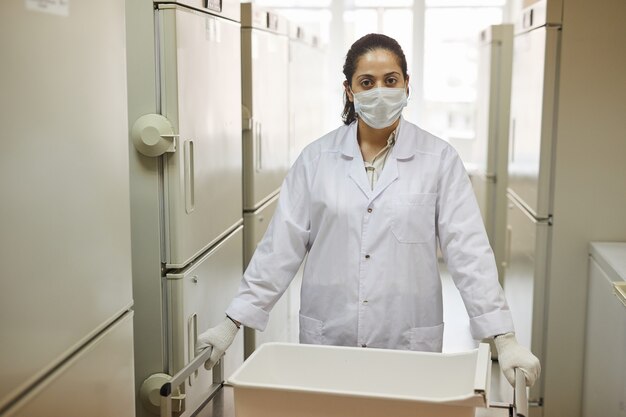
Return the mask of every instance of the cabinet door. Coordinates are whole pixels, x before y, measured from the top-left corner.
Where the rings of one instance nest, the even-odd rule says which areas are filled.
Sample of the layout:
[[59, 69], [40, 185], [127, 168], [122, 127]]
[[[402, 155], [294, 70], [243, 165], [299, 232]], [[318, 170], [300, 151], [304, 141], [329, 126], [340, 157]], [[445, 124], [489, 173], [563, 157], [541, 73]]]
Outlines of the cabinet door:
[[69, 357], [80, 346], [95, 335], [132, 305], [126, 66], [125, 3], [121, 0], [99, 1], [94, 0], [46, 2], [12, 0], [3, 2], [0, 17], [0, 49], [2, 53], [2, 74], [0, 78], [2, 141], [4, 148], [0, 156], [0, 263], [3, 267], [0, 288], [0, 332], [2, 340], [0, 348], [0, 409], [33, 383]]
[[165, 262], [169, 268], [181, 268], [241, 223], [242, 201], [241, 104], [240, 54], [235, 52], [240, 50], [240, 26], [236, 23], [178, 6], [163, 5], [163, 10], [158, 11], [160, 39], [161, 111], [172, 123], [179, 136], [176, 152], [166, 155], [164, 166], [164, 194], [166, 246]]
[[[205, 255], [180, 272], [167, 274], [168, 297], [167, 308], [169, 312], [171, 358], [168, 371], [172, 375], [181, 369], [195, 357], [195, 343], [199, 334], [222, 321], [225, 317], [225, 311], [232, 298], [236, 295], [242, 275], [243, 227], [240, 227]], [[193, 413], [208, 397], [213, 380], [212, 371], [207, 371], [202, 367], [187, 380], [184, 388], [186, 413]], [[225, 379], [243, 363], [243, 332], [239, 332], [223, 359]]]
[[594, 259], [590, 258], [589, 270], [587, 319], [586, 330], [583, 393], [583, 417], [622, 417], [626, 416], [626, 308], [614, 295], [611, 280]]
[[[530, 349], [539, 359], [543, 364], [543, 343], [545, 288], [547, 265], [546, 259], [548, 250], [549, 227], [546, 222], [538, 221], [533, 217], [515, 201], [509, 198], [509, 209], [507, 219], [508, 246], [507, 251], [504, 287], [505, 294], [512, 314], [517, 338], [520, 344]], [[531, 388], [529, 400], [538, 401], [542, 395], [542, 381], [541, 379]]]
[[135, 403], [133, 361], [133, 335], [132, 312], [125, 316], [87, 345], [35, 388], [7, 415], [14, 417], [112, 417], [133, 417], [135, 413]]
[[534, 216], [540, 218], [547, 218], [549, 214], [550, 182], [552, 158], [554, 114], [554, 105], [556, 90], [556, 78], [558, 55], [559, 29], [542, 27], [516, 36], [514, 41], [510, 131], [509, 140], [508, 184], [511, 191], [524, 202]]
[[278, 191], [287, 171], [289, 162], [289, 120], [287, 88], [288, 84], [288, 41], [287, 37], [256, 29], [242, 29], [243, 78], [243, 104], [250, 113], [250, 127], [243, 133], [244, 151], [244, 209], [251, 211], [256, 210], [274, 194]]

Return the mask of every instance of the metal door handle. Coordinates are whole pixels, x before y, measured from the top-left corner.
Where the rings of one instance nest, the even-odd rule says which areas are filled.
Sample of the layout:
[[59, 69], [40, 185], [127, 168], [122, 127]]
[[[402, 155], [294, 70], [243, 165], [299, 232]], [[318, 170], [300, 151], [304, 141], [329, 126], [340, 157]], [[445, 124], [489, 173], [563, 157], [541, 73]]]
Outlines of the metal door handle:
[[511, 141], [510, 158], [510, 162], [513, 163], [515, 159], [514, 157], [515, 153], [515, 148], [516, 134], [515, 136], [516, 128], [516, 121], [514, 117], [511, 121]]
[[503, 263], [503, 267], [506, 268], [510, 265], [511, 257], [512, 235], [513, 230], [511, 226], [507, 224], [506, 235], [506, 250], [505, 259]]
[[[197, 314], [195, 313], [189, 317], [188, 322], [188, 357], [190, 362], [195, 356], [195, 348], [197, 340]], [[193, 376], [189, 376], [189, 382], [190, 387], [192, 384]], [[198, 375], [198, 370], [195, 370], [194, 375], [197, 379]]]
[[622, 304], [626, 307], [626, 281], [621, 281], [623, 282], [614, 282], [613, 284], [613, 288], [615, 296], [620, 300]]
[[261, 122], [255, 122], [255, 130], [254, 135], [255, 133], [256, 147], [256, 159], [257, 173], [263, 169], [262, 162], [262, 126]]
[[185, 208], [187, 213], [189, 214], [195, 210], [195, 178], [194, 155], [194, 143], [192, 139], [185, 142], [184, 149], [184, 154], [185, 158], [184, 165], [185, 198]]
[[[198, 370], [210, 357], [213, 348], [207, 348], [198, 355], [168, 381], [163, 384], [160, 389], [160, 417], [172, 417], [172, 389], [178, 387], [184, 383], [185, 379]], [[214, 382], [210, 387], [210, 392], [207, 401], [213, 398], [217, 393], [223, 384], [223, 378], [221, 375], [219, 378], [214, 375]], [[216, 378], [220, 380], [220, 382], [215, 382]], [[221, 366], [219, 370], [221, 373]]]
[[527, 392], [525, 375], [519, 368], [515, 368], [515, 383], [513, 401], [514, 411], [514, 415], [518, 417], [528, 417], [528, 399]]

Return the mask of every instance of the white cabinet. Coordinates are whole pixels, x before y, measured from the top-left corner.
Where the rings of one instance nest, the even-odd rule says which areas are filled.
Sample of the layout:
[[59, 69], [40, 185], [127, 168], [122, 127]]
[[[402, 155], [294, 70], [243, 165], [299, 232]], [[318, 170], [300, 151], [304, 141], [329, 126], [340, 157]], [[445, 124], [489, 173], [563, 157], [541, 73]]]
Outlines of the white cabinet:
[[588, 302], [586, 332], [583, 392], [583, 417], [626, 417], [626, 306], [613, 294], [613, 283], [626, 281], [626, 243], [592, 243], [589, 264]]
[[[236, 294], [242, 274], [241, 264], [243, 240], [243, 228], [241, 226], [214, 248], [182, 270], [172, 272], [167, 274], [168, 295], [167, 306], [169, 313], [169, 322], [172, 334], [171, 353], [172, 358], [169, 372], [172, 376], [179, 371], [195, 357], [195, 347], [198, 335], [215, 325], [224, 319], [224, 312], [230, 300]], [[207, 371], [202, 367], [188, 379], [184, 387], [185, 397], [185, 410], [191, 414], [200, 407], [210, 394], [213, 378], [212, 371]], [[223, 359], [224, 367], [224, 378], [229, 376], [243, 363], [243, 335], [240, 331]]]
[[132, 314], [130, 311], [108, 329], [85, 346], [80, 353], [70, 358], [35, 389], [31, 390], [7, 416], [16, 417], [111, 417], [134, 417], [134, 394], [132, 388], [134, 375], [133, 370]]

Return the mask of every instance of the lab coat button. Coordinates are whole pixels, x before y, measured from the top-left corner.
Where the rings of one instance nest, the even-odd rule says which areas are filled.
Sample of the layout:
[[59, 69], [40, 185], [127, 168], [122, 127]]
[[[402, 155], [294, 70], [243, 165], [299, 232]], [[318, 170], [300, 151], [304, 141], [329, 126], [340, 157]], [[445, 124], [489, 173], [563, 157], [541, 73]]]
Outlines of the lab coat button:
[[367, 211], [369, 213], [370, 213], [374, 210], [372, 208], [368, 208]]
[[368, 255], [367, 253], [365, 256], [366, 259], [369, 259], [370, 257], [369, 253]]
[[367, 304], [368, 302], [368, 300], [363, 300], [363, 304]]

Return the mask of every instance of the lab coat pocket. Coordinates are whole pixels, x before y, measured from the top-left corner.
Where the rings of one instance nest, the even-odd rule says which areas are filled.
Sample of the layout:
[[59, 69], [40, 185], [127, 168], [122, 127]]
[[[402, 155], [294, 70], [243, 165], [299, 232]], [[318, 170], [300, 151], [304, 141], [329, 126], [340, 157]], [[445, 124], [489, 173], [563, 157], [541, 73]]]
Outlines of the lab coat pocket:
[[420, 327], [411, 329], [410, 336], [410, 349], [415, 351], [438, 352], [442, 352], [442, 347], [444, 324], [443, 323], [439, 325], [431, 327]]
[[300, 343], [307, 344], [323, 344], [323, 322], [300, 314], [299, 316], [300, 332]]
[[431, 193], [427, 194], [402, 194], [397, 196], [392, 200], [390, 217], [391, 221], [391, 229], [394, 235], [399, 242], [412, 244], [419, 243], [426, 243], [434, 239], [435, 231], [435, 211], [437, 194]]

